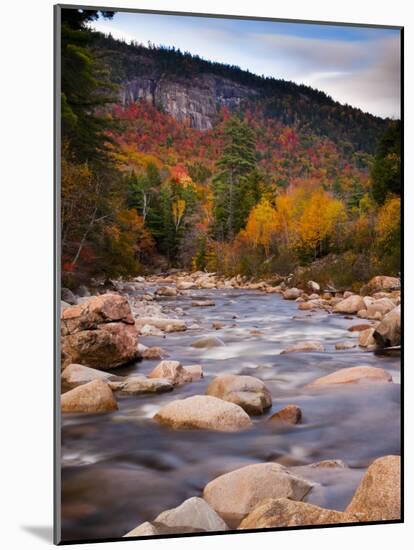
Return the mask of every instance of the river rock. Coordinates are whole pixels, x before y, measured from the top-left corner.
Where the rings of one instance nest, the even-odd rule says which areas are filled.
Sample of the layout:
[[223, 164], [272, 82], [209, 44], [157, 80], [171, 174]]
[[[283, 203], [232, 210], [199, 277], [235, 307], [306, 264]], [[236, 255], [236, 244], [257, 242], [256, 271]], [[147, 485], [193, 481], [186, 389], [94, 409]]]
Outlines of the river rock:
[[218, 322], [213, 322], [212, 324], [212, 328], [216, 330], [219, 330], [225, 327], [226, 325], [224, 323]]
[[114, 294], [106, 294], [86, 299], [84, 303], [72, 306], [64, 311], [61, 318], [61, 328], [63, 336], [70, 335], [85, 330], [97, 329], [104, 323], [120, 322], [132, 325], [134, 322], [129, 304], [126, 298], [122, 296]]
[[345, 511], [348, 514], [355, 516], [361, 521], [374, 521], [395, 520], [400, 519], [401, 492], [400, 481], [401, 483], [400, 460], [400, 456], [390, 455], [375, 460], [370, 466], [361, 481], [350, 503]]
[[61, 289], [61, 299], [70, 305], [76, 305], [77, 303], [77, 298], [73, 292], [70, 289], [63, 287]]
[[126, 324], [122, 322], [116, 323], [102, 323], [97, 329], [91, 330], [83, 330], [63, 337], [61, 349], [62, 353], [62, 366], [63, 368], [72, 363], [82, 364], [94, 368], [98, 368], [104, 370], [109, 369], [123, 365], [137, 358], [139, 355], [137, 348], [138, 336], [135, 326]]
[[219, 338], [214, 336], [207, 336], [198, 339], [194, 341], [191, 345], [191, 347], [198, 348], [211, 348], [223, 346], [225, 345], [223, 341]]
[[61, 395], [61, 409], [62, 413], [101, 413], [114, 411], [118, 409], [117, 403], [107, 382], [100, 379], [96, 379], [88, 383], [79, 386]]
[[155, 317], [139, 317], [135, 320], [135, 324], [138, 330], [142, 331], [142, 326], [148, 325], [156, 328], [159, 330], [170, 333], [173, 332], [181, 332], [187, 330], [187, 326], [185, 321], [173, 318]]
[[313, 387], [320, 386], [326, 386], [338, 384], [360, 383], [365, 382], [392, 382], [392, 376], [382, 368], [369, 366], [356, 366], [354, 367], [344, 368], [322, 377], [315, 380], [309, 386]]
[[188, 290], [196, 288], [196, 284], [194, 282], [186, 281], [181, 281], [177, 283], [177, 289], [180, 290]]
[[302, 419], [302, 411], [298, 406], [294, 405], [287, 405], [287, 406], [278, 411], [271, 416], [268, 421], [271, 425], [295, 425], [300, 423]]
[[373, 336], [375, 329], [376, 328], [370, 328], [360, 332], [359, 337], [359, 346], [362, 347], [366, 347], [375, 346], [376, 344], [375, 340]]
[[267, 499], [257, 505], [240, 524], [238, 529], [255, 529], [299, 526], [316, 525], [339, 524], [353, 521], [349, 517], [342, 512], [323, 508], [309, 503], [295, 501], [288, 498], [280, 498], [276, 499]]
[[215, 302], [212, 300], [194, 300], [191, 302], [191, 306], [194, 307], [208, 307], [215, 306]]
[[310, 468], [325, 468], [329, 469], [334, 468], [339, 468], [343, 469], [347, 467], [347, 465], [342, 460], [338, 459], [326, 459], [309, 465]]
[[346, 350], [351, 349], [356, 347], [356, 344], [352, 342], [344, 341], [346, 342], [340, 342], [335, 344], [335, 349], [338, 350]]
[[173, 385], [170, 380], [163, 378], [154, 378], [150, 379], [143, 376], [130, 376], [121, 381], [108, 382], [112, 390], [121, 392], [122, 394], [131, 395], [136, 395], [150, 393], [162, 393], [170, 391], [173, 389]]
[[361, 294], [365, 295], [374, 293], [380, 291], [384, 291], [398, 289], [400, 288], [400, 279], [396, 277], [384, 276], [376, 276], [369, 281], [369, 283], [361, 288]]
[[378, 318], [378, 313], [380, 319], [390, 311], [395, 308], [394, 302], [388, 298], [382, 298], [378, 300], [374, 300], [371, 304], [367, 306], [367, 318], [374, 319]]
[[185, 371], [187, 376], [189, 377], [191, 382], [199, 380], [204, 377], [202, 365], [195, 364], [193, 365], [186, 365], [184, 368]]
[[282, 351], [281, 354], [293, 353], [306, 352], [324, 352], [324, 347], [321, 342], [317, 341], [302, 341], [304, 342], [299, 342]]
[[276, 463], [266, 463], [249, 465], [222, 475], [208, 483], [204, 489], [203, 494], [204, 498], [226, 522], [231, 528], [237, 526], [243, 518], [247, 515], [263, 500], [269, 498], [288, 498], [294, 500], [302, 500], [311, 489], [313, 484], [302, 478], [294, 475], [284, 467]]
[[263, 382], [259, 379], [251, 376], [247, 376], [230, 374], [224, 374], [216, 377], [208, 386], [206, 393], [224, 400], [238, 405], [244, 409], [248, 414], [255, 415], [260, 415], [272, 405], [272, 397], [269, 391]]
[[70, 307], [70, 304], [62, 300], [61, 301], [61, 306], [60, 310], [62, 315], [63, 311], [69, 307]]
[[168, 354], [163, 348], [159, 347], [147, 347], [146, 349], [141, 352], [141, 356], [143, 359], [152, 360], [163, 359], [163, 358], [168, 356]]
[[179, 535], [186, 533], [194, 533], [199, 532], [204, 530], [200, 529], [195, 529], [191, 527], [186, 526], [172, 527], [159, 523], [155, 522], [145, 522], [141, 524], [123, 536], [126, 537], [140, 537], [149, 536], [170, 535], [174, 534]]
[[164, 337], [164, 333], [159, 329], [152, 325], [146, 324], [140, 326], [139, 331], [141, 336], [147, 336]]
[[401, 344], [401, 306], [398, 306], [386, 314], [380, 324], [377, 326], [373, 336], [378, 346], [383, 347], [397, 346]]
[[68, 386], [72, 388], [82, 385], [97, 379], [106, 380], [106, 381], [119, 379], [121, 378], [110, 373], [88, 367], [78, 364], [70, 364], [62, 371], [61, 376], [63, 382]]
[[285, 290], [282, 295], [284, 300], [295, 300], [300, 297], [303, 292], [303, 291], [297, 288], [290, 288], [286, 290]]
[[356, 314], [360, 310], [365, 308], [365, 304], [362, 297], [358, 295], [352, 295], [342, 300], [334, 306], [333, 311], [336, 313], [352, 314]]
[[223, 531], [228, 530], [228, 527], [221, 517], [216, 512], [204, 499], [197, 497], [192, 497], [183, 502], [180, 506], [163, 512], [157, 516], [154, 521], [170, 527], [176, 527], [185, 526], [194, 528], [195, 530], [210, 531]]
[[165, 287], [160, 287], [155, 291], [155, 295], [157, 296], [164, 297], [176, 297], [177, 295], [177, 289], [174, 287], [163, 286]]
[[353, 332], [361, 332], [367, 329], [373, 328], [372, 327], [372, 325], [367, 323], [361, 323], [351, 326], [352, 327], [348, 328], [348, 331]]
[[218, 431], [225, 432], [232, 432], [246, 429], [252, 425], [250, 418], [244, 410], [236, 404], [230, 403], [212, 396], [198, 395], [187, 398], [171, 402], [159, 410], [153, 419], [174, 429], [197, 429]]
[[169, 380], [173, 385], [180, 385], [192, 381], [192, 377], [182, 365], [179, 361], [163, 360], [154, 368], [148, 376], [148, 378], [160, 378]]
[[102, 369], [108, 369], [122, 365], [138, 357], [138, 333], [135, 327], [129, 304], [125, 297], [113, 294], [106, 294], [86, 299], [85, 303], [69, 307], [62, 312], [61, 323], [62, 343], [61, 347], [62, 355], [62, 367], [75, 363], [90, 367]]

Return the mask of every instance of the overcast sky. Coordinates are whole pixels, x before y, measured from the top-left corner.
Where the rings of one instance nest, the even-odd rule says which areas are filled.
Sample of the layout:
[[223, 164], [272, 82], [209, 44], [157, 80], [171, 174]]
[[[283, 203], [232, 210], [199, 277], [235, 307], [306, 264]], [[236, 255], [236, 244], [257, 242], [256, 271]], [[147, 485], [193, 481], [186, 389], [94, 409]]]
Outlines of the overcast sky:
[[206, 59], [235, 65], [260, 75], [272, 76], [305, 84], [324, 91], [335, 99], [382, 117], [400, 118], [400, 30], [324, 25], [193, 17], [117, 12], [111, 20], [100, 19], [91, 25], [96, 29], [127, 41], [135, 40], [145, 45], [150, 41], [157, 45], [173, 46], [200, 56]]

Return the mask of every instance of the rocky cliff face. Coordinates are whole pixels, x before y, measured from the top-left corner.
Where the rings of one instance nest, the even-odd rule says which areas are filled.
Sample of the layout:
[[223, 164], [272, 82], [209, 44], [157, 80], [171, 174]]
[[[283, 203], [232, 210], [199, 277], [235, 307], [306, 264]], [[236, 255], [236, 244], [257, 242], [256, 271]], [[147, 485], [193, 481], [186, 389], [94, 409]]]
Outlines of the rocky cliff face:
[[153, 70], [148, 70], [128, 80], [121, 88], [121, 101], [125, 104], [131, 103], [143, 99], [157, 105], [161, 105], [165, 111], [179, 121], [199, 130], [206, 130], [211, 129], [220, 106], [226, 106], [233, 108], [245, 99], [259, 95], [256, 90], [222, 77], [211, 74], [203, 74], [190, 79], [186, 78], [162, 74], [158, 74]]

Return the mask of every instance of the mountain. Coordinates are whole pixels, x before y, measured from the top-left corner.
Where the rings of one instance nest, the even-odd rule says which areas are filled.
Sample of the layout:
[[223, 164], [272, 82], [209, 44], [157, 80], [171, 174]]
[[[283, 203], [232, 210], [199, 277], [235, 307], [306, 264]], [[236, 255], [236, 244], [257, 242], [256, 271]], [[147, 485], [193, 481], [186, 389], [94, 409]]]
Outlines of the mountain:
[[95, 48], [106, 61], [110, 69], [110, 79], [119, 86], [119, 97], [122, 104], [127, 105], [143, 99], [160, 108], [180, 122], [199, 130], [210, 130], [215, 125], [221, 108], [225, 107], [231, 110], [259, 107], [266, 117], [275, 118], [283, 124], [305, 129], [329, 138], [342, 147], [371, 154], [375, 152], [378, 141], [390, 122], [347, 105], [342, 105], [324, 93], [307, 86], [273, 78], [258, 76], [237, 67], [208, 61], [173, 48], [145, 46], [138, 44], [129, 44], [96, 32]]

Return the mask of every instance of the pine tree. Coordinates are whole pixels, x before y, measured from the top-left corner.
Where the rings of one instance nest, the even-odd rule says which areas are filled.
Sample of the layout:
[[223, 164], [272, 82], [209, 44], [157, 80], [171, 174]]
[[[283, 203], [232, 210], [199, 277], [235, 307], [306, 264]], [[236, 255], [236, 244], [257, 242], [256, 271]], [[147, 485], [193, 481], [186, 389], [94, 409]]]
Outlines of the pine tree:
[[[213, 231], [215, 238], [222, 240], [231, 240], [235, 235], [245, 224], [249, 210], [257, 200], [257, 195], [254, 191], [257, 181], [254, 175], [256, 163], [254, 134], [248, 124], [235, 115], [228, 121], [225, 133], [227, 142], [223, 150], [222, 156], [217, 163], [218, 173], [213, 180], [214, 206], [214, 216], [215, 220]], [[244, 204], [245, 198], [249, 198], [249, 205]]]

